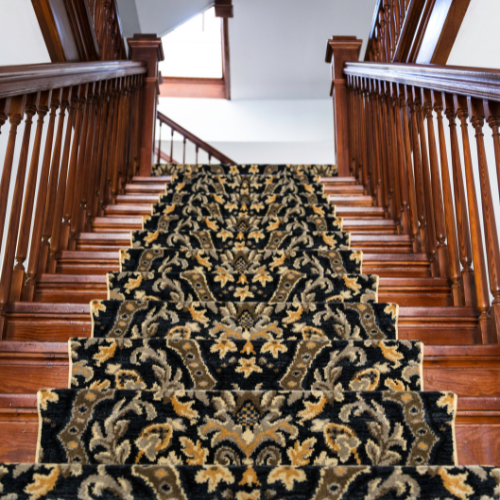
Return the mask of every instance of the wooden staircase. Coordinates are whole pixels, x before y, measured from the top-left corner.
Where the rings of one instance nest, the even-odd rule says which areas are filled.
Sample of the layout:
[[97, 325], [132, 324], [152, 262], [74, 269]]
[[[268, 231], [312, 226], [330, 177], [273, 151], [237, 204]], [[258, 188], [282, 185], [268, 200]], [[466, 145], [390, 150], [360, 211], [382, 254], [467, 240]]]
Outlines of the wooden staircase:
[[[400, 303], [399, 324], [399, 338], [420, 340], [425, 343], [424, 374], [424, 390], [449, 390], [458, 393], [457, 441], [460, 464], [500, 464], [500, 345], [479, 345], [478, 310], [470, 307], [452, 307], [450, 284], [447, 279], [431, 277], [430, 264], [425, 254], [411, 253], [411, 243], [408, 236], [398, 234], [396, 224], [384, 217], [384, 210], [374, 206], [374, 201], [352, 177], [324, 179], [331, 202], [338, 206], [337, 212], [344, 220], [344, 228], [352, 233], [352, 247], [364, 251], [363, 272], [378, 274], [380, 278], [380, 300]], [[133, 177], [113, 204], [106, 205], [103, 216], [94, 218], [90, 231], [79, 233], [74, 242], [74, 250], [63, 250], [53, 273], [38, 276], [34, 302], [15, 302], [9, 305], [6, 316], [5, 336], [0, 348], [0, 462], [30, 462], [34, 460], [38, 428], [36, 404], [36, 391], [41, 388], [67, 388], [69, 366], [67, 342], [70, 337], [89, 337], [91, 333], [89, 300], [106, 297], [106, 272], [118, 270], [118, 250], [129, 245], [129, 231], [141, 228], [141, 216], [150, 214], [150, 206], [164, 189], [168, 178]]]

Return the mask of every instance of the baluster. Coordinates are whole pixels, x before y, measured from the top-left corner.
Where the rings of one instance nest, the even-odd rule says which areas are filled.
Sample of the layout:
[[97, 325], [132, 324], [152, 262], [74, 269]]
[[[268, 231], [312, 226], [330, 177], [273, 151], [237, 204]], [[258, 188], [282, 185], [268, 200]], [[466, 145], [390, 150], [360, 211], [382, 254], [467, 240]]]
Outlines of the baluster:
[[66, 250], [68, 247], [71, 225], [74, 224], [73, 216], [75, 211], [75, 206], [78, 202], [75, 197], [77, 187], [79, 166], [81, 163], [83, 145], [81, 141], [83, 135], [86, 137], [85, 125], [88, 117], [88, 108], [86, 105], [86, 101], [88, 89], [88, 84], [80, 86], [78, 90], [78, 97], [76, 113], [76, 120], [73, 137], [66, 190], [61, 235], [61, 240], [59, 244], [59, 249]]
[[83, 227], [86, 230], [90, 230], [92, 221], [94, 214], [94, 199], [98, 196], [99, 182], [99, 177], [97, 171], [99, 167], [98, 158], [99, 160], [99, 148], [101, 143], [102, 129], [102, 125], [103, 97], [102, 92], [106, 82], [98, 82], [96, 94], [94, 95], [95, 111], [94, 109], [95, 119], [92, 152], [90, 163], [90, 172], [86, 189], [87, 196], [86, 201], [86, 209], [83, 216], [85, 223]]
[[378, 153], [378, 181], [380, 188], [380, 199], [379, 206], [384, 207], [385, 217], [388, 217], [389, 213], [388, 202], [388, 194], [386, 172], [386, 146], [384, 130], [385, 131], [383, 108], [378, 81], [374, 80], [372, 81], [374, 93], [374, 112], [373, 116], [375, 121], [375, 135]]
[[[0, 185], [0, 250], [2, 249], [3, 237], [6, 219], [8, 196], [10, 184], [17, 132], [17, 129], [23, 117], [26, 96], [19, 96], [11, 99], [8, 115], [10, 124], [10, 128], [8, 141]], [[0, 327], [0, 335], [2, 330]]]
[[392, 96], [393, 102], [395, 122], [395, 135], [396, 154], [395, 161], [399, 171], [396, 175], [399, 179], [400, 213], [400, 217], [402, 233], [409, 235], [411, 234], [408, 196], [408, 176], [407, 172], [406, 161], [404, 137], [401, 118], [401, 101], [398, 94], [398, 85], [390, 83], [390, 92]]
[[8, 99], [0, 99], [0, 132], [1, 134], [1, 129], [3, 125], [4, 125], [8, 118], [7, 114], [8, 107], [10, 100]]
[[77, 235], [86, 225], [87, 204], [88, 200], [91, 177], [92, 177], [93, 160], [94, 142], [96, 135], [97, 108], [98, 100], [97, 92], [99, 83], [95, 82], [90, 85], [90, 90], [88, 98], [89, 115], [87, 129], [87, 136], [83, 163], [81, 188], [79, 194], [80, 201], [76, 223], [73, 229], [71, 243], [73, 250], [75, 243], [74, 239]]
[[[57, 185], [57, 176], [52, 176], [56, 179], [49, 181], [50, 168], [56, 116], [58, 108], [60, 107], [59, 121], [54, 152], [54, 158], [58, 157], [60, 153], [65, 111], [67, 107], [67, 93], [70, 89], [65, 89], [66, 97], [61, 103], [61, 89], [51, 91], [49, 123], [47, 130], [41, 169], [38, 192], [34, 214], [33, 231], [30, 250], [29, 260], [26, 273], [26, 279], [22, 294], [22, 301], [32, 301], [35, 289], [39, 263], [41, 259], [40, 253], [42, 233], [45, 211], [45, 205], [48, 200], [50, 188], [50, 184], [55, 184], [54, 192]], [[45, 263], [47, 258], [48, 249], [46, 244], [45, 255]], [[52, 199], [55, 204], [54, 195]]]
[[187, 163], [186, 162], [185, 159], [186, 161], [186, 137], [184, 137], [183, 140], [183, 164]]
[[[372, 114], [371, 97], [369, 89], [369, 84], [367, 78], [362, 78], [362, 88], [364, 96], [365, 108], [365, 113], [366, 117], [365, 122], [365, 131], [367, 152], [366, 161], [368, 176], [368, 180], [370, 187], [370, 193], [373, 198], [374, 205], [376, 205], [377, 190], [376, 185], [376, 161], [374, 161], [375, 155], [375, 150], [373, 136], [373, 125]], [[368, 157], [370, 160], [368, 163]]]
[[[483, 129], [485, 122], [485, 112], [482, 100], [467, 98], [469, 117], [474, 128], [476, 137], [482, 210], [486, 248], [487, 252], [490, 289], [493, 296], [493, 309], [495, 316], [500, 312], [500, 260], [499, 243], [489, 176], [484, 139]], [[476, 285], [478, 301], [478, 306], [482, 313], [480, 320], [483, 343], [489, 343], [489, 303], [488, 278], [486, 273], [481, 226], [477, 204], [470, 150], [469, 144], [464, 141], [464, 150], [465, 158], [469, 155], [469, 159], [465, 161], [467, 182], [469, 214], [470, 214], [474, 264], [476, 271]], [[460, 110], [459, 117], [462, 123], [463, 133], [467, 132], [466, 118]], [[465, 103], [464, 98], [458, 98], [458, 105], [462, 108]], [[497, 333], [499, 330], [500, 324], [496, 324]], [[494, 341], [498, 341], [498, 333]], [[474, 197], [470, 198], [473, 190]], [[481, 268], [481, 274], [477, 270]]]
[[113, 153], [112, 172], [112, 202], [115, 203], [119, 190], [119, 173], [120, 169], [119, 167], [121, 147], [120, 141], [122, 126], [124, 118], [124, 97], [123, 86], [124, 84], [123, 79], [118, 79], [118, 85], [116, 103], [117, 104], [116, 109], [117, 110], [114, 131]]
[[[444, 211], [444, 218], [446, 226], [447, 250], [446, 256], [448, 261], [447, 274], [441, 276], [449, 276], [452, 282], [452, 290], [453, 304], [456, 306], [464, 306], [464, 299], [461, 281], [460, 267], [458, 249], [458, 240], [454, 214], [452, 209], [453, 205], [453, 196], [451, 186], [451, 181], [449, 171], [447, 149], [444, 130], [443, 118], [442, 114], [444, 109], [443, 104], [443, 96], [440, 92], [431, 91], [432, 100], [432, 104], [437, 117], [439, 142], [440, 146], [441, 175], [444, 206], [449, 208]], [[438, 239], [440, 238], [438, 228]], [[435, 196], [435, 200], [439, 199]]]
[[[127, 159], [128, 155], [127, 132], [130, 118], [129, 114], [130, 82], [130, 77], [124, 77], [123, 94], [123, 117], [120, 130], [119, 165], [119, 192], [123, 194], [128, 178], [129, 180], [129, 171], [130, 165]], [[154, 148], [154, 139], [153, 141], [153, 150]]]
[[387, 123], [388, 128], [387, 132], [389, 163], [389, 178], [390, 196], [393, 201], [392, 217], [398, 224], [398, 232], [403, 233], [401, 215], [401, 196], [399, 182], [399, 175], [398, 160], [397, 145], [396, 128], [394, 118], [394, 104], [392, 96], [392, 92], [390, 83], [384, 81], [384, 99], [386, 107]]
[[410, 107], [411, 133], [413, 144], [412, 150], [413, 152], [415, 184], [417, 197], [417, 206], [420, 229], [420, 238], [422, 251], [429, 255], [429, 247], [426, 212], [425, 201], [426, 199], [425, 194], [423, 170], [418, 128], [418, 122], [417, 117], [418, 111], [412, 87], [407, 87], [407, 101]]
[[173, 163], [174, 163], [173, 157], [173, 153], [174, 137], [174, 130], [175, 129], [171, 128], [171, 137], [170, 158], [170, 162]]
[[[413, 96], [415, 103], [416, 115], [418, 126], [417, 133], [419, 138], [422, 166], [425, 197], [424, 201], [425, 205], [425, 213], [426, 217], [428, 245], [431, 268], [433, 276], [439, 276], [439, 265], [437, 261], [437, 243], [435, 229], [435, 222], [434, 215], [435, 215], [429, 166], [429, 158], [427, 146], [427, 141], [424, 122], [424, 111], [422, 106], [421, 91], [419, 92], [417, 88], [413, 86]], [[431, 111], [431, 120], [432, 118], [432, 109]]]
[[[131, 108], [131, 126], [130, 135], [130, 159], [132, 166], [132, 176], [137, 175], [138, 165], [137, 144], [138, 126], [137, 119], [138, 121], [137, 106], [137, 100], [139, 76], [135, 74], [132, 79], [130, 104]], [[161, 121], [160, 124], [161, 127]]]
[[51, 91], [45, 91], [40, 94], [37, 111], [38, 117], [36, 130], [25, 193], [20, 224], [19, 236], [15, 258], [16, 262], [13, 272], [10, 299], [12, 301], [20, 301], [25, 274], [24, 263], [27, 257], [30, 236], [36, 185], [37, 181], [42, 137], [45, 117], [49, 110], [49, 104], [51, 97]]
[[409, 201], [411, 228], [411, 239], [413, 251], [415, 253], [419, 252], [423, 245], [419, 241], [419, 226], [417, 202], [416, 200], [417, 196], [412, 158], [411, 139], [410, 135], [408, 111], [407, 98], [407, 88], [403, 85], [399, 85], [398, 88], [400, 104], [402, 115], [405, 152], [405, 160]]
[[[443, 200], [442, 199], [437, 150], [434, 126], [432, 97], [429, 89], [422, 89], [422, 94], [423, 110], [427, 124], [427, 132], [429, 144], [430, 178], [432, 188], [433, 214], [435, 243], [437, 246], [437, 269], [439, 277], [448, 277], [448, 262], [445, 229]], [[422, 129], [423, 136], [421, 132], [421, 137], [425, 137], [425, 131]]]
[[379, 80], [379, 96], [382, 113], [381, 114], [381, 126], [382, 124], [381, 136], [385, 139], [382, 141], [384, 154], [383, 154], [385, 193], [389, 219], [395, 219], [394, 181], [394, 167], [392, 155], [392, 130], [389, 123], [389, 115], [388, 100], [385, 89], [385, 83]]
[[88, 148], [88, 144], [90, 144], [92, 136], [90, 125], [93, 118], [93, 102], [94, 84], [87, 84], [86, 99], [84, 105], [83, 115], [77, 159], [77, 164], [74, 184], [72, 192], [73, 193], [72, 208], [69, 224], [69, 237], [63, 249], [75, 250], [75, 239], [79, 230], [85, 179], [85, 173], [87, 169], [87, 159], [89, 155]]
[[384, 12], [386, 23], [387, 28], [388, 48], [388, 53], [389, 61], [392, 62], [393, 58], [395, 45], [394, 38], [395, 37], [394, 30], [393, 18], [391, 14], [391, 7], [390, 0], [385, 0], [385, 5]]
[[200, 146], [196, 145], [196, 156], [195, 163], [198, 164], [198, 157], [199, 151], [199, 147]]
[[371, 159], [373, 163], [374, 187], [374, 196], [376, 196], [376, 202], [377, 206], [382, 207], [383, 205], [383, 197], [381, 181], [381, 174], [380, 159], [381, 155], [380, 150], [380, 144], [378, 132], [379, 131], [378, 124], [378, 113], [376, 101], [376, 92], [374, 92], [374, 82], [369, 79], [368, 84], [370, 100], [370, 114], [372, 122], [371, 123], [371, 134], [372, 146]]
[[[37, 110], [39, 96], [36, 92], [28, 95], [26, 99], [26, 103], [24, 112], [26, 116], [24, 124], [24, 131], [17, 172], [13, 195], [10, 213], [9, 223], [3, 260], [0, 284], [0, 316], [5, 318], [5, 311], [10, 299], [10, 294], [12, 282], [13, 268], [18, 238], [25, 183], [26, 171], [30, 141], [32, 123], [32, 119]], [[3, 323], [0, 326], [3, 332]]]
[[474, 271], [472, 268], [472, 252], [467, 211], [467, 207], [458, 140], [456, 125], [456, 119], [457, 115], [454, 108], [453, 94], [445, 94], [445, 101], [446, 105], [445, 114], [449, 122], [452, 159], [453, 179], [455, 202], [456, 219], [458, 230], [458, 238], [460, 254], [460, 260], [462, 267], [462, 278], [465, 306], [476, 306], [477, 302], [475, 288], [475, 282]]
[[104, 147], [104, 144], [108, 144], [106, 139], [109, 138], [110, 128], [109, 120], [112, 113], [110, 102], [110, 93], [111, 81], [108, 80], [104, 82], [102, 97], [102, 122], [98, 148], [97, 161], [100, 169], [99, 172], [98, 190], [96, 198], [96, 205], [95, 213], [98, 215], [103, 215], [106, 198], [107, 162], [106, 162], [108, 147]]
[[[54, 183], [57, 188], [57, 193], [55, 197], [55, 209], [51, 210], [51, 204], [50, 200], [54, 199], [50, 194], [46, 206], [43, 227], [39, 269], [42, 273], [48, 268], [49, 273], [55, 272], [61, 241], [64, 219], [64, 209], [69, 178], [68, 175], [70, 160], [70, 150], [73, 127], [75, 127], [75, 135], [78, 124], [77, 116], [79, 101], [79, 96], [82, 91], [80, 87], [64, 88], [63, 90], [62, 105], [59, 118], [58, 129], [58, 137], [55, 144], [61, 140], [59, 137], [62, 132], [64, 121], [64, 110], [67, 104], [69, 108], [68, 119], [66, 125], [66, 129], [59, 177], [56, 175], [55, 162], [59, 162], [58, 155], [54, 155], [54, 159], [52, 167], [50, 186], [52, 186], [52, 179], [55, 179]], [[49, 247], [49, 237], [50, 239], [50, 253], [48, 264], [44, 254], [44, 247]], [[53, 222], [50, 224], [51, 217], [53, 212]]]
[[161, 158], [161, 136], [162, 124], [161, 120], [157, 120], [159, 121], [159, 136], [158, 145], [157, 158], [157, 162], [159, 165]]
[[394, 52], [395, 50], [399, 40], [400, 28], [401, 21], [399, 20], [401, 19], [400, 12], [400, 0], [393, 0], [392, 11], [393, 9], [394, 17]]
[[364, 98], [361, 80], [357, 76], [355, 79], [359, 112], [359, 151], [360, 173], [359, 175], [365, 188], [365, 194], [372, 195], [371, 191], [370, 180], [368, 171], [366, 127], [366, 118]]
[[[489, 263], [490, 273], [490, 286], [494, 299], [492, 303], [492, 309], [496, 332], [496, 342], [500, 344], [500, 307], [498, 291], [499, 287], [498, 243], [498, 234], [492, 232], [491, 243], [496, 245], [494, 252], [488, 252], [488, 260], [493, 262]], [[500, 194], [500, 103], [491, 101], [484, 100], [483, 104], [485, 116], [492, 130], [495, 155], [497, 178]], [[490, 222], [496, 232], [496, 225], [494, 220], [491, 220]], [[485, 212], [483, 207], [483, 218]], [[494, 214], [492, 207], [492, 214]], [[484, 148], [484, 142], [482, 147]]]
[[346, 95], [348, 115], [349, 116], [348, 123], [348, 132], [347, 136], [348, 144], [348, 163], [349, 171], [351, 176], [355, 176], [355, 166], [354, 168], [355, 160], [354, 131], [355, 123], [355, 114], [350, 83], [350, 78], [349, 76], [345, 79], [347, 80], [346, 87]]
[[211, 159], [212, 157], [210, 153], [208, 155], [209, 166], [211, 163]]

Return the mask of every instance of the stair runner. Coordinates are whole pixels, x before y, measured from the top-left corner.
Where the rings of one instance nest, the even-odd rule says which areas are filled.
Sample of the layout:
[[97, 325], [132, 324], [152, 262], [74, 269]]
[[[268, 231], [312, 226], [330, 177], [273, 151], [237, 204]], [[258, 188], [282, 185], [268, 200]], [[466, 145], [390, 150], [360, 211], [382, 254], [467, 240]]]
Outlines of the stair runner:
[[190, 165], [155, 165], [153, 175], [172, 175], [172, 180], [139, 231], [132, 232], [131, 248], [120, 251], [120, 273], [108, 273], [108, 300], [91, 302], [93, 337], [69, 340], [71, 362], [69, 390], [39, 390], [38, 403], [40, 425], [36, 464], [0, 465], [0, 493], [4, 499], [120, 498], [125, 499], [316, 499], [441, 498], [478, 499], [499, 498], [500, 470], [490, 467], [457, 467], [454, 434], [456, 395], [445, 392], [422, 392], [422, 343], [397, 340], [398, 305], [378, 303], [378, 276], [362, 275], [362, 252], [350, 249], [350, 239], [325, 196], [317, 175], [335, 175], [333, 166]]

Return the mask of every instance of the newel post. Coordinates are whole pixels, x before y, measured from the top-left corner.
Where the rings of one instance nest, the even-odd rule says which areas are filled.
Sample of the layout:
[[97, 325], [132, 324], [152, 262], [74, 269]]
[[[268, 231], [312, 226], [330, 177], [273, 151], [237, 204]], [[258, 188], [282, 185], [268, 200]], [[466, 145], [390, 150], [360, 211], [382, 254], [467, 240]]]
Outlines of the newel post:
[[331, 64], [332, 74], [332, 78], [331, 95], [333, 99], [334, 115], [334, 136], [335, 146], [339, 176], [347, 176], [351, 175], [349, 167], [350, 163], [349, 142], [349, 112], [346, 81], [344, 73], [345, 62], [358, 62], [362, 41], [353, 36], [335, 36], [328, 40], [327, 45], [326, 58], [326, 62]]
[[144, 176], [149, 176], [151, 172], [151, 168], [153, 161], [155, 125], [157, 110], [158, 92], [159, 84], [158, 80], [159, 76], [158, 65], [159, 61], [164, 60], [161, 38], [151, 34], [135, 34], [134, 37], [127, 40], [130, 48], [130, 60], [138, 62], [145, 62], [147, 66], [147, 71], [141, 91], [141, 97], [140, 110], [138, 118], [138, 131], [140, 139], [139, 164], [139, 175]]

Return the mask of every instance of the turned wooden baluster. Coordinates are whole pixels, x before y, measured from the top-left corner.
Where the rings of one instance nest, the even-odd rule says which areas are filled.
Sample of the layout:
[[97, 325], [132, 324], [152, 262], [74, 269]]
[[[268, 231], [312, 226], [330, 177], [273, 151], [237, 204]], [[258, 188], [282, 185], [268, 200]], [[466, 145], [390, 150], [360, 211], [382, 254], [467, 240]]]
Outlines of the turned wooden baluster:
[[86, 132], [85, 125], [87, 121], [88, 113], [88, 107], [86, 104], [88, 88], [88, 84], [79, 86], [78, 92], [78, 98], [76, 111], [76, 115], [70, 159], [65, 196], [62, 227], [61, 230], [61, 240], [59, 244], [59, 249], [66, 250], [68, 247], [71, 227], [75, 222], [73, 218], [77, 201], [75, 197], [77, 187], [79, 167], [82, 161], [82, 149], [85, 150], [81, 143], [82, 136], [86, 136]]
[[[488, 281], [483, 246], [480, 218], [476, 192], [468, 129], [468, 121], [469, 115], [467, 99], [465, 96], [459, 96], [455, 95], [454, 98], [455, 111], [461, 123], [462, 137], [467, 190], [467, 196], [471, 237], [473, 262], [475, 271], [475, 281], [477, 301], [477, 306], [481, 313], [479, 321], [483, 343], [489, 343], [489, 334], [490, 318], [489, 313], [490, 303], [488, 287]], [[482, 170], [480, 164], [480, 171], [481, 175], [487, 175], [487, 171], [481, 172], [485, 168], [483, 163]], [[477, 116], [475, 121], [481, 128], [482, 135], [482, 127], [480, 124], [481, 119]]]
[[[483, 130], [486, 115], [484, 105], [481, 100], [468, 98], [468, 104], [469, 112], [476, 137], [482, 210], [484, 229], [484, 234], [487, 253], [490, 290], [493, 297], [492, 309], [495, 321], [495, 325], [496, 333], [494, 341], [499, 343], [500, 339], [500, 317], [500, 255], [499, 244], [496, 221], [485, 147]], [[484, 279], [484, 292], [489, 303], [489, 298], [487, 287], [488, 283], [485, 274]], [[488, 336], [483, 334], [483, 344], [490, 340]], [[484, 254], [481, 247], [481, 253], [482, 263], [484, 266]], [[474, 260], [476, 271], [478, 268]], [[481, 235], [480, 226], [479, 228], [479, 236]], [[474, 238], [473, 240], [473, 252], [474, 250]], [[478, 303], [480, 295], [478, 291]], [[469, 211], [471, 209], [469, 200]], [[482, 248], [482, 238], [480, 242]]]
[[[432, 104], [437, 117], [440, 152], [442, 189], [445, 210], [444, 211], [444, 218], [446, 227], [447, 249], [446, 253], [448, 265], [446, 274], [441, 276], [448, 276], [452, 282], [452, 289], [453, 305], [462, 307], [465, 303], [461, 279], [457, 232], [453, 207], [454, 203], [450, 177], [448, 159], [443, 120], [443, 96], [440, 92], [431, 91]], [[440, 241], [440, 232], [437, 225], [438, 241]], [[438, 200], [437, 195], [434, 200]]]
[[412, 244], [413, 252], [416, 253], [422, 249], [422, 244], [419, 240], [419, 223], [417, 203], [416, 199], [417, 195], [412, 158], [412, 153], [407, 101], [407, 88], [403, 85], [398, 85], [399, 102], [402, 113], [402, 122], [404, 139], [405, 157], [406, 174], [410, 213], [411, 229], [410, 237]]
[[[420, 146], [421, 160], [425, 197], [425, 212], [426, 216], [428, 245], [429, 259], [433, 276], [439, 276], [439, 265], [437, 259], [437, 242], [435, 230], [434, 213], [435, 215], [432, 191], [432, 186], [429, 167], [429, 158], [427, 146], [427, 141], [424, 122], [424, 113], [421, 96], [421, 91], [413, 86], [413, 97], [415, 104], [416, 116], [418, 128], [418, 135]], [[431, 111], [431, 120], [432, 118], [432, 109]]]
[[367, 157], [366, 144], [366, 135], [365, 131], [366, 123], [365, 124], [366, 117], [363, 93], [361, 82], [359, 78], [355, 77], [354, 82], [356, 91], [358, 112], [358, 154], [359, 176], [359, 180], [364, 186], [365, 190], [365, 194], [371, 195], [371, 188], [369, 181], [366, 157]]
[[128, 115], [128, 76], [122, 79], [120, 107], [119, 124], [117, 132], [116, 155], [116, 171], [117, 193], [120, 194], [123, 192], [124, 184], [124, 180], [127, 174], [127, 166], [124, 161], [125, 139], [125, 132], [127, 123], [129, 118]]
[[110, 155], [108, 161], [110, 162], [109, 171], [111, 203], [115, 203], [118, 192], [118, 161], [117, 144], [118, 140], [121, 115], [123, 114], [121, 108], [121, 103], [123, 99], [121, 92], [122, 79], [116, 79], [113, 95], [114, 102], [113, 107], [114, 111], [112, 129], [112, 137], [110, 145]]
[[5, 99], [0, 99], [0, 134], [1, 132], [2, 126], [4, 125], [8, 118], [8, 112], [7, 114], [8, 106], [10, 101], [9, 100], [4, 98]]
[[354, 96], [352, 85], [352, 81], [350, 77], [347, 77], [346, 92], [348, 107], [349, 118], [348, 123], [349, 131], [348, 135], [349, 153], [349, 170], [351, 175], [357, 178], [356, 159], [356, 135], [357, 119]]
[[372, 130], [371, 107], [369, 90], [367, 80], [364, 78], [360, 78], [359, 83], [362, 94], [364, 119], [363, 124], [363, 133], [365, 138], [364, 142], [365, 154], [363, 159], [367, 175], [366, 184], [368, 192], [373, 198], [373, 203], [375, 204], [376, 191], [374, 170], [373, 151]]
[[384, 14], [387, 28], [388, 50], [388, 60], [391, 61], [393, 60], [394, 48], [395, 48], [394, 37], [394, 28], [393, 19], [391, 13], [391, 9], [390, 0], [384, 0]]
[[419, 135], [419, 131], [417, 115], [418, 114], [417, 105], [415, 101], [412, 87], [406, 87], [407, 93], [406, 97], [410, 108], [411, 128], [413, 160], [418, 215], [421, 246], [422, 251], [429, 255], [429, 245], [427, 223], [427, 217], [425, 203], [426, 197], [425, 195], [424, 180]]
[[32, 124], [32, 119], [37, 110], [39, 96], [36, 92], [27, 96], [26, 103], [24, 111], [26, 116], [24, 123], [24, 131], [17, 172], [13, 195], [3, 260], [0, 284], [0, 314], [3, 318], [7, 306], [10, 300], [10, 296], [15, 256], [18, 239], [21, 214], [28, 157]]
[[401, 217], [401, 197], [399, 169], [398, 160], [397, 143], [396, 128], [394, 114], [394, 105], [391, 86], [389, 82], [384, 82], [384, 91], [387, 119], [387, 131], [389, 150], [389, 181], [390, 197], [393, 201], [392, 208], [393, 206], [392, 217], [398, 224], [398, 232], [403, 234], [403, 227]]
[[88, 97], [88, 104], [89, 112], [87, 127], [87, 136], [83, 163], [82, 180], [80, 190], [78, 195], [80, 200], [77, 212], [77, 218], [74, 226], [72, 230], [71, 248], [74, 249], [75, 242], [74, 240], [78, 233], [85, 227], [86, 223], [87, 206], [89, 186], [90, 180], [92, 173], [94, 142], [96, 135], [96, 127], [98, 96], [97, 97], [98, 83], [95, 82], [90, 85], [90, 89]]
[[371, 157], [374, 166], [373, 171], [375, 178], [375, 190], [377, 206], [382, 207], [384, 199], [383, 195], [381, 167], [381, 158], [378, 119], [379, 118], [376, 94], [374, 90], [374, 82], [370, 79], [368, 83], [370, 95], [370, 114], [372, 122], [371, 125], [371, 132], [373, 149]]
[[161, 161], [161, 141], [162, 123], [159, 119], [159, 136], [158, 143], [157, 160], [158, 165]]
[[380, 149], [380, 174], [382, 189], [382, 199], [386, 217], [390, 218], [391, 214], [390, 208], [389, 191], [387, 169], [388, 171], [388, 156], [386, 130], [386, 116], [384, 108], [384, 103], [382, 90], [380, 81], [374, 81], [376, 92], [377, 114], [377, 118]]
[[396, 47], [399, 40], [400, 29], [401, 25], [401, 13], [400, 9], [401, 5], [400, 0], [393, 0], [392, 10], [394, 14], [394, 52]]
[[187, 140], [185, 136], [183, 139], [183, 164], [187, 163], [186, 162], [186, 142]]
[[448, 277], [448, 262], [444, 216], [444, 211], [439, 170], [439, 164], [434, 126], [432, 97], [430, 89], [422, 89], [422, 94], [423, 110], [427, 125], [427, 134], [429, 145], [430, 178], [432, 189], [432, 195], [433, 217], [435, 233], [433, 233], [435, 240], [434, 244], [437, 244], [437, 260], [438, 268], [436, 269], [437, 273], [440, 277]]
[[108, 90], [107, 99], [108, 103], [107, 108], [108, 109], [107, 116], [105, 145], [103, 153], [101, 183], [100, 192], [99, 211], [102, 215], [105, 211], [105, 207], [109, 200], [111, 195], [112, 163], [113, 148], [111, 146], [114, 133], [114, 127], [117, 110], [116, 109], [116, 97], [115, 88], [117, 84], [116, 79], [108, 83]]
[[472, 252], [467, 211], [467, 207], [460, 154], [456, 125], [456, 119], [457, 115], [454, 108], [453, 95], [445, 94], [444, 98], [446, 105], [445, 114], [449, 122], [452, 160], [454, 196], [460, 255], [460, 260], [462, 267], [462, 277], [465, 305], [470, 306], [476, 306], [477, 302], [476, 296], [474, 271], [472, 268]]
[[[484, 100], [483, 104], [485, 116], [492, 130], [494, 147], [497, 178], [499, 192], [500, 194], [500, 103], [492, 101]], [[499, 279], [498, 275], [499, 271], [498, 262], [498, 236], [492, 236], [492, 242], [496, 242], [496, 250], [492, 253], [492, 257], [488, 252], [488, 261], [493, 260], [489, 265], [490, 269], [490, 286], [494, 299], [492, 305], [493, 318], [495, 323], [496, 335], [495, 341], [500, 343], [500, 308], [498, 292], [499, 286]], [[492, 277], [492, 265], [494, 268], [494, 277]], [[493, 223], [493, 227], [497, 230], [494, 221], [489, 221]], [[483, 212], [484, 215], [484, 207]]]
[[386, 188], [388, 209], [390, 218], [397, 221], [399, 214], [399, 204], [398, 207], [395, 197], [395, 160], [394, 151], [395, 147], [393, 134], [394, 130], [394, 125], [391, 117], [392, 105], [390, 105], [390, 95], [388, 95], [386, 82], [379, 81], [380, 91], [380, 95], [382, 110], [382, 122], [384, 126], [382, 131], [385, 138], [385, 170]]
[[106, 139], [108, 135], [109, 119], [110, 108], [109, 101], [109, 91], [111, 82], [108, 80], [103, 83], [101, 98], [101, 128], [99, 136], [99, 140], [97, 156], [97, 172], [95, 200], [95, 205], [92, 212], [98, 216], [103, 214], [104, 212], [106, 180], [107, 166], [105, 162], [105, 157], [107, 149], [106, 143]]
[[75, 250], [75, 239], [80, 227], [80, 220], [81, 208], [85, 179], [85, 172], [88, 167], [86, 160], [88, 155], [88, 144], [91, 140], [92, 132], [90, 129], [90, 124], [93, 114], [93, 101], [94, 83], [87, 84], [87, 90], [84, 105], [83, 114], [78, 151], [75, 178], [72, 191], [72, 206], [71, 215], [69, 221], [69, 236], [62, 248], [71, 250]]
[[96, 93], [94, 98], [95, 102], [95, 121], [92, 151], [90, 165], [90, 171], [86, 188], [86, 202], [84, 218], [85, 222], [83, 227], [85, 231], [90, 230], [93, 217], [95, 213], [95, 199], [98, 195], [99, 185], [99, 178], [98, 169], [100, 168], [99, 161], [99, 148], [102, 143], [103, 93], [106, 82], [98, 82]]
[[30, 237], [36, 186], [37, 182], [42, 136], [45, 117], [49, 110], [49, 105], [51, 97], [51, 91], [45, 91], [40, 94], [37, 111], [38, 118], [30, 165], [24, 198], [20, 224], [18, 243], [15, 258], [16, 262], [12, 276], [12, 283], [10, 297], [10, 301], [20, 301], [25, 274], [24, 263], [27, 257]]
[[[199, 147], [197, 144], [196, 149], [195, 153], [196, 153], [195, 163], [198, 164]], [[171, 160], [172, 162], [172, 159]]]
[[[60, 153], [65, 112], [68, 104], [67, 99], [69, 89], [65, 89], [65, 99], [61, 102], [62, 89], [52, 90], [50, 105], [50, 109], [49, 122], [47, 130], [41, 169], [38, 192], [34, 214], [33, 231], [31, 242], [29, 260], [26, 273], [26, 279], [22, 293], [22, 301], [33, 301], [39, 264], [41, 259], [40, 252], [46, 201], [48, 205], [49, 200], [51, 184], [54, 184], [57, 188], [57, 176], [54, 175], [55, 181], [52, 178], [49, 182], [50, 169], [56, 117], [57, 111], [60, 108], [58, 128], [54, 150], [54, 158], [58, 157]], [[48, 250], [48, 245], [46, 245], [45, 262], [46, 262]], [[53, 205], [50, 211], [53, 213]], [[53, 196], [54, 203], [55, 205], [55, 196]]]
[[10, 184], [17, 132], [17, 129], [23, 118], [26, 96], [23, 95], [12, 98], [10, 104], [8, 114], [10, 125], [9, 135], [2, 174], [0, 185], [0, 250], [2, 247], [4, 230], [6, 219], [8, 196]]
[[352, 159], [353, 157], [352, 166], [353, 172], [355, 177], [358, 182], [362, 183], [362, 166], [360, 137], [361, 121], [359, 103], [359, 94], [356, 86], [354, 77], [351, 77], [350, 82], [351, 82], [350, 89], [353, 111], [353, 118], [349, 120], [352, 124], [353, 130], [353, 148]]
[[386, 27], [384, 15], [382, 11], [379, 12], [380, 36], [379, 34], [380, 42], [380, 62], [389, 62], [387, 43], [386, 34]]
[[410, 221], [408, 185], [404, 136], [401, 117], [401, 101], [398, 92], [398, 85], [390, 83], [389, 87], [393, 102], [394, 110], [394, 119], [396, 154], [395, 161], [398, 168], [396, 176], [398, 177], [400, 204], [400, 217], [402, 232], [404, 234], [411, 235]]
[[[60, 162], [60, 174], [58, 179], [55, 161], [59, 163], [59, 155], [54, 155], [49, 186], [53, 184], [52, 179], [55, 179], [55, 194], [54, 198], [50, 193], [46, 205], [43, 226], [39, 268], [40, 272], [47, 270], [50, 274], [55, 272], [60, 245], [63, 226], [64, 206], [66, 196], [70, 158], [71, 141], [73, 128], [76, 127], [76, 119], [80, 88], [76, 86], [63, 89], [62, 103], [59, 120], [56, 144], [62, 142], [62, 130], [64, 123], [63, 116], [64, 118], [63, 109], [69, 109], [61, 161]], [[46, 246], [49, 250], [48, 257], [44, 256], [44, 249]]]

